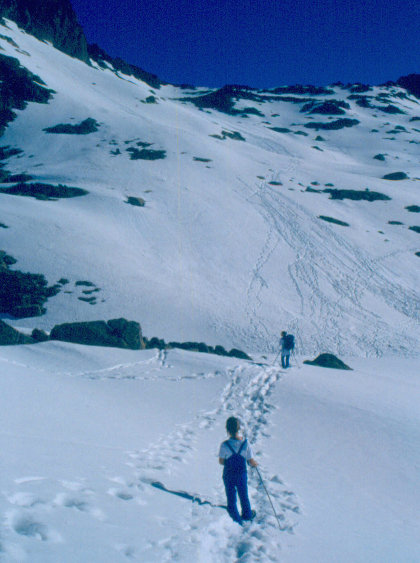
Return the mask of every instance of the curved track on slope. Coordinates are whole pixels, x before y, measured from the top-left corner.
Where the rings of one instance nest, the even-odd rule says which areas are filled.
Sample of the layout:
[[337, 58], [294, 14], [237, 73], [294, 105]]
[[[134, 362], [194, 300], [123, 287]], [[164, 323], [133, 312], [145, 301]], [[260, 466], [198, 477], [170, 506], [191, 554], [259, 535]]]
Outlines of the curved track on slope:
[[[252, 329], [262, 342], [275, 342], [275, 336], [269, 334], [267, 322], [262, 311], [263, 305], [269, 308], [270, 298], [275, 302], [269, 280], [263, 271], [271, 260], [278, 260], [282, 248], [288, 247], [296, 257], [288, 265], [289, 286], [293, 287], [300, 305], [298, 311], [287, 310], [287, 303], [284, 308], [288, 329], [296, 333], [301, 349], [310, 354], [324, 348], [341, 353], [359, 352], [381, 356], [384, 351], [406, 353], [416, 351], [420, 345], [411, 335], [413, 326], [420, 322], [420, 310], [418, 296], [414, 291], [400, 283], [395, 275], [378, 260], [373, 259], [334, 228], [323, 223], [305, 208], [294, 201], [283, 192], [263, 181], [256, 192], [252, 192], [252, 201], [258, 203], [259, 210], [267, 226], [266, 240], [256, 261], [249, 284], [247, 312]], [[389, 315], [398, 320], [394, 325], [384, 322], [383, 307], [389, 311]], [[296, 159], [291, 159], [288, 174], [296, 167]], [[351, 334], [346, 334], [342, 327], [352, 327]], [[316, 335], [310, 343], [307, 338], [308, 334]]]

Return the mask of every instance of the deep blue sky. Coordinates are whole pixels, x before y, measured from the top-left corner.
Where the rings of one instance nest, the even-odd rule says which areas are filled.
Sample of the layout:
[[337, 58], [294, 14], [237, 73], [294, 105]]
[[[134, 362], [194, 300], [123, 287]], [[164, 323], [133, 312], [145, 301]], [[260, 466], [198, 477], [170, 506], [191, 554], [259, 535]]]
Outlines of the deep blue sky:
[[120, 57], [172, 83], [185, 83], [214, 87], [230, 83], [261, 87], [300, 84], [324, 85], [335, 82], [362, 82], [377, 84], [396, 79], [403, 75], [420, 71], [420, 0], [414, 0], [278, 0], [71, 0], [89, 43], [96, 43], [111, 55]]

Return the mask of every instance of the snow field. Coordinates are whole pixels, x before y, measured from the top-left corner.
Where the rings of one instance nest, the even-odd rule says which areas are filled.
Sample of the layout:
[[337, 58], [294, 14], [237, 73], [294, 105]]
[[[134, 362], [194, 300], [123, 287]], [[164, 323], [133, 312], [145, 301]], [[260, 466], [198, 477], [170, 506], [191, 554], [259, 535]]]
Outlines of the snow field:
[[[418, 112], [415, 100], [397, 99], [406, 114], [389, 115], [352, 104], [348, 115], [361, 121], [357, 127], [336, 131], [306, 130], [307, 117], [299, 111], [301, 105], [279, 101], [246, 104], [264, 113], [264, 117], [253, 115], [246, 118], [198, 108], [178, 100], [187, 94], [180, 88], [164, 86], [156, 91], [137, 79], [90, 67], [23, 33], [9, 21], [3, 35], [13, 38], [19, 49], [2, 39], [3, 53], [17, 58], [56, 92], [48, 105], [29, 104], [7, 128], [1, 144], [19, 147], [24, 153], [7, 161], [7, 170], [31, 173], [37, 180], [85, 188], [90, 194], [79, 199], [48, 202], [0, 194], [2, 210], [10, 228], [2, 232], [4, 248], [18, 260], [18, 269], [43, 272], [51, 284], [62, 278], [92, 281], [102, 291], [95, 307], [80, 301], [73, 286], [49, 301], [47, 314], [33, 323], [49, 331], [55, 323], [125, 316], [141, 322], [145, 334], [172, 340], [193, 340], [256, 351], [274, 352], [281, 328], [295, 332], [302, 353], [318, 353], [321, 333], [323, 347], [333, 353], [378, 356], [390, 353], [419, 354], [419, 299], [418, 234], [407, 229], [417, 218], [403, 208], [416, 202], [416, 180], [419, 176], [416, 137], [410, 117]], [[342, 189], [376, 190], [393, 198], [390, 202], [331, 201], [327, 194], [305, 192], [316, 181], [322, 190], [329, 182]], [[98, 121], [99, 131], [86, 135], [47, 135], [42, 129], [60, 123], [78, 123], [90, 116]], [[166, 158], [156, 161], [131, 161], [126, 150], [140, 142], [152, 143], [152, 150], [166, 150]], [[404, 169], [411, 179], [401, 182], [382, 181], [383, 173]], [[147, 204], [141, 210], [126, 204], [126, 196], [142, 196]], [[350, 223], [350, 227], [334, 226], [317, 218], [322, 214]], [[240, 133], [246, 141], [213, 138], [224, 131]], [[402, 125], [408, 130], [392, 141], [387, 131]], [[270, 127], [293, 127], [294, 133], [280, 134]], [[386, 153], [386, 163], [372, 160], [376, 153]], [[327, 99], [347, 96], [338, 87]], [[153, 92], [157, 104], [141, 103]], [[388, 220], [401, 220], [403, 227], [389, 226]], [[375, 87], [369, 96], [383, 92]], [[317, 142], [324, 152], [312, 149]], [[314, 141], [319, 133], [325, 141]]]
[[[50, 342], [33, 346], [1, 348], [0, 353], [0, 446], [3, 453], [0, 489], [0, 557], [6, 561], [44, 562], [86, 560], [94, 562], [141, 561], [219, 562], [224, 561], [356, 562], [369, 561], [415, 562], [418, 554], [418, 499], [419, 433], [417, 401], [419, 386], [417, 362], [408, 360], [347, 360], [355, 370], [348, 373], [305, 366], [292, 357], [293, 367], [285, 373], [278, 366], [181, 351], [123, 351]], [[226, 503], [217, 456], [219, 444], [225, 437], [224, 422], [232, 413], [241, 417], [278, 515], [280, 528], [254, 470], [249, 472], [250, 497], [257, 514], [256, 521], [241, 528], [232, 522], [221, 506]]]

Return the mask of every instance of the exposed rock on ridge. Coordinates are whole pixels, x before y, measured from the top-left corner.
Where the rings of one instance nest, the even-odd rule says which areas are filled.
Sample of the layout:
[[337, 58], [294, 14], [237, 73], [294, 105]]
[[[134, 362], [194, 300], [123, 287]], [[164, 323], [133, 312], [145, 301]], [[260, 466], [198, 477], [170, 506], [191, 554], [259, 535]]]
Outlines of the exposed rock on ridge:
[[80, 344], [102, 346], [108, 346], [136, 350], [145, 348], [141, 330], [140, 324], [134, 321], [128, 321], [123, 318], [118, 319], [112, 319], [107, 322], [103, 321], [95, 321], [68, 323], [55, 326], [51, 332], [50, 339]]
[[39, 39], [50, 41], [58, 49], [69, 55], [89, 63], [87, 42], [82, 28], [78, 22], [76, 15], [69, 0], [0, 0], [0, 18], [6, 18], [15, 21], [18, 26]]
[[132, 76], [147, 83], [149, 85], [154, 88], [159, 89], [161, 85], [166, 83], [160, 80], [157, 76], [142, 69], [136, 66], [126, 62], [120, 58], [114, 58], [109, 55], [96, 44], [90, 44], [88, 47], [88, 53], [90, 58], [94, 61], [102, 68], [109, 68], [109, 64], [113, 67], [117, 75], [120, 72], [125, 75]]

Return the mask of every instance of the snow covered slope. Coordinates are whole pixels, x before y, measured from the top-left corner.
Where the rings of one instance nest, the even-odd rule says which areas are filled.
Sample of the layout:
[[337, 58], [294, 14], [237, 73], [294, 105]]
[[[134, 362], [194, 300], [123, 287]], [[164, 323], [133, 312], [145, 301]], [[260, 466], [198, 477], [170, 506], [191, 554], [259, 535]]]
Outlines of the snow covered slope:
[[[50, 342], [33, 346], [1, 347], [0, 352], [0, 443], [2, 458], [0, 477], [0, 560], [5, 562], [70, 563], [77, 561], [96, 563], [140, 562], [225, 563], [233, 562], [414, 563], [419, 560], [418, 509], [420, 500], [418, 483], [419, 451], [419, 375], [415, 360], [351, 359], [352, 372], [295, 365], [287, 374], [273, 366], [184, 351], [124, 351]], [[250, 471], [249, 484], [251, 503], [257, 511], [257, 520], [243, 528], [232, 522], [223, 508], [225, 497], [217, 456], [219, 443], [225, 438], [224, 421], [230, 414], [240, 414], [277, 514], [278, 523], [257, 475]]]
[[[333, 86], [323, 91], [280, 89], [268, 91], [233, 88], [218, 92], [165, 85], [153, 88], [139, 79], [115, 71], [109, 63], [87, 65], [20, 31], [12, 21], [0, 26], [0, 55], [18, 59], [20, 65], [39, 77], [54, 92], [48, 104], [29, 103], [6, 128], [0, 145], [24, 151], [1, 162], [10, 174], [28, 174], [34, 182], [83, 188], [89, 195], [55, 201], [0, 193], [0, 222], [9, 228], [1, 230], [1, 248], [17, 259], [16, 269], [44, 274], [51, 284], [62, 278], [70, 281], [57, 296], [49, 300], [45, 317], [11, 321], [17, 326], [51, 329], [56, 322], [101, 319], [123, 316], [140, 322], [147, 337], [155, 335], [170, 340], [196, 340], [254, 351], [274, 350], [280, 329], [293, 330], [302, 353], [326, 351], [349, 355], [418, 354], [420, 350], [418, 289], [420, 240], [418, 215], [406, 208], [418, 205], [419, 174], [420, 108], [418, 99], [396, 86], [370, 88]], [[353, 190], [349, 196], [366, 198], [366, 190], [389, 197], [372, 201], [348, 199], [349, 193], [335, 190]], [[79, 299], [92, 297], [77, 281], [90, 281], [96, 290], [90, 303]], [[93, 126], [88, 134], [75, 134], [87, 118]], [[45, 131], [63, 123], [73, 134]], [[127, 204], [127, 197], [143, 198], [144, 208]], [[403, 171], [407, 178], [391, 181], [383, 176]]]

